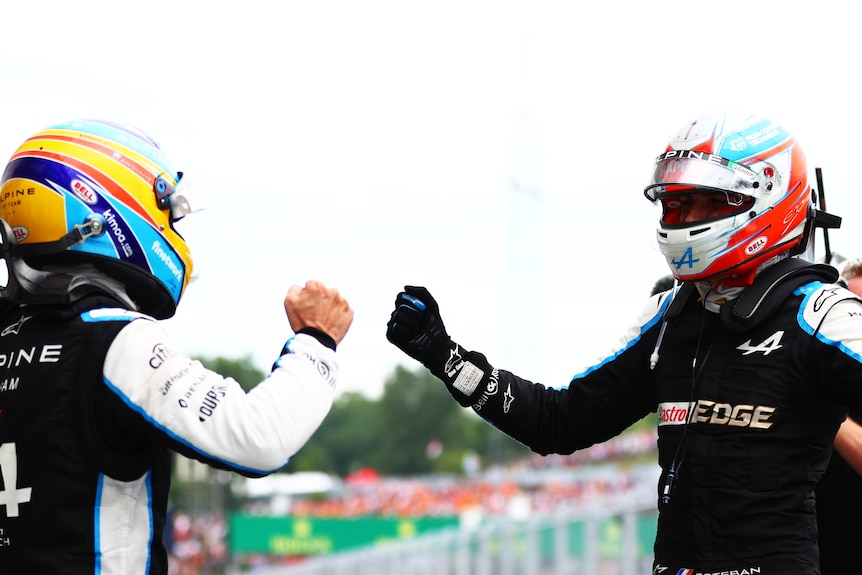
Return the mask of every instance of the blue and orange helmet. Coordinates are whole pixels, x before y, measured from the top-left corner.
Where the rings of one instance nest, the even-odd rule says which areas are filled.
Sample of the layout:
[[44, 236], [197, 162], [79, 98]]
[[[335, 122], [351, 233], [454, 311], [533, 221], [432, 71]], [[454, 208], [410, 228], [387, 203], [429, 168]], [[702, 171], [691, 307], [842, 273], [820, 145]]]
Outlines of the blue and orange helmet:
[[[29, 138], [12, 154], [0, 181], [0, 217], [3, 237], [3, 253], [13, 284], [17, 260], [36, 269], [49, 263], [87, 263], [122, 283], [141, 311], [158, 318], [172, 317], [192, 275], [193, 264], [189, 248], [173, 224], [191, 211], [182, 172], [177, 171], [155, 141], [137, 129], [105, 121], [79, 120], [48, 127]], [[27, 289], [5, 291], [7, 299], [27, 300]]]

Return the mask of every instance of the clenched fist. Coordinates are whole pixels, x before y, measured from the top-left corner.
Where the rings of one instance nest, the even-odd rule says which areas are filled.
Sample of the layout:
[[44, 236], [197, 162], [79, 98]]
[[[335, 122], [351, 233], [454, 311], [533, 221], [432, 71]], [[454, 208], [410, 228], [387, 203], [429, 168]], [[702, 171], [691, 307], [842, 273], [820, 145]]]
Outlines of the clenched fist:
[[318, 280], [308, 280], [303, 288], [296, 285], [290, 287], [284, 301], [284, 307], [292, 329], [297, 332], [304, 328], [313, 328], [321, 331], [333, 339], [336, 345], [342, 340], [347, 332], [353, 320], [354, 312], [347, 302], [336, 289], [327, 287]]
[[451, 341], [440, 316], [438, 304], [426, 288], [419, 286], [405, 286], [405, 290], [397, 295], [394, 309], [387, 324], [387, 339], [411, 357], [428, 366], [430, 362], [444, 355], [451, 346]]
[[464, 407], [474, 405], [488, 384], [493, 370], [482, 354], [464, 350], [449, 337], [441, 317], [438, 304], [425, 287], [408, 285], [396, 296], [395, 307], [387, 324], [386, 338], [397, 347], [427, 367], [431, 373], [442, 381], [456, 400]]

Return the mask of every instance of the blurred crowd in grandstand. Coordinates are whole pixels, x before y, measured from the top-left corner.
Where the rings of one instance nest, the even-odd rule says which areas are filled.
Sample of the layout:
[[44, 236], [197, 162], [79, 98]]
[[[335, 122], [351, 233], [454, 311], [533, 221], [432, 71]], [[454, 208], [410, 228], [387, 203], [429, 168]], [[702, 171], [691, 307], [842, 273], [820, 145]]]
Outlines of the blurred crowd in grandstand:
[[192, 515], [178, 511], [169, 514], [170, 525], [168, 529], [167, 546], [169, 553], [169, 575], [212, 575], [224, 573], [230, 561], [228, 550], [226, 517], [221, 513], [211, 513]]
[[[507, 517], [519, 519], [534, 515], [561, 513], [576, 513], [624, 496], [654, 498], [658, 471], [650, 454], [656, 449], [656, 433], [653, 429], [625, 434], [609, 441], [569, 455], [534, 456], [502, 466], [497, 466], [465, 476], [381, 477], [355, 486], [347, 485], [328, 493], [292, 498], [287, 513], [292, 516], [326, 517], [330, 518], [367, 516], [400, 517], [458, 516], [465, 522], [480, 522], [482, 517]], [[177, 510], [171, 514], [168, 544], [171, 560], [171, 575], [211, 575], [240, 571], [255, 565], [287, 562], [289, 558], [261, 557], [230, 557], [228, 546], [228, 521], [223, 513], [192, 514]], [[260, 501], [246, 503], [239, 512], [265, 514], [272, 513], [272, 508]]]

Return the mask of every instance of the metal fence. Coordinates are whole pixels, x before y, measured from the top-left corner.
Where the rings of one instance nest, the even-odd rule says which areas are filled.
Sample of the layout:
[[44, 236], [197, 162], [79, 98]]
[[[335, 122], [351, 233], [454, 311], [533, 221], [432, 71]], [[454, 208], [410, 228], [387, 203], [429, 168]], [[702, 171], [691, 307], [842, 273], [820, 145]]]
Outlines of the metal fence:
[[255, 575], [568, 575], [579, 574], [602, 575], [630, 575], [651, 573], [652, 551], [657, 516], [654, 501], [639, 499], [606, 503], [576, 515], [569, 514], [485, 523], [474, 529], [456, 529], [423, 536], [416, 539], [310, 559], [300, 564], [255, 571]]

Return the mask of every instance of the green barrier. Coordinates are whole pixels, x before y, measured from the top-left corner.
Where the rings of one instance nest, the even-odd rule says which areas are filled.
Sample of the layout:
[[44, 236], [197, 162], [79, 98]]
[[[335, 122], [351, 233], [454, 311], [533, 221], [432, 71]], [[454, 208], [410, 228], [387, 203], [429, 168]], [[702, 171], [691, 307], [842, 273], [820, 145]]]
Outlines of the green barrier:
[[[273, 556], [306, 556], [323, 555], [364, 547], [382, 545], [445, 529], [456, 529], [460, 523], [457, 517], [391, 518], [372, 517], [350, 518], [279, 517], [234, 514], [229, 517], [229, 546], [232, 554], [265, 554]], [[612, 559], [622, 556], [623, 528], [622, 517], [610, 517], [599, 520], [593, 541], [600, 559]], [[657, 515], [653, 513], [638, 515], [636, 522], [636, 555], [651, 556], [656, 527]], [[567, 554], [573, 557], [583, 557], [587, 552], [585, 545], [588, 540], [585, 521], [574, 520], [565, 527]], [[555, 529], [551, 522], [540, 527], [538, 543], [540, 555], [545, 558], [553, 557], [557, 543]], [[516, 528], [517, 535], [509, 541], [509, 551], [517, 557], [525, 552], [529, 544], [525, 533]], [[492, 543], [484, 552], [496, 555], [502, 551]], [[478, 546], [474, 539], [471, 546]]]
[[[592, 539], [587, 535], [587, 523], [582, 520], [574, 520], [563, 526], [565, 553], [570, 557], [584, 558], [591, 551], [600, 559], [618, 560], [627, 552], [623, 547], [625, 539], [623, 517], [607, 517], [599, 520], [594, 526], [595, 532]], [[504, 551], [517, 558], [527, 554], [531, 545], [538, 545], [539, 554], [545, 560], [550, 560], [558, 551], [559, 540], [558, 525], [551, 521], [539, 521], [535, 543], [531, 539], [526, 524], [522, 522], [515, 522], [508, 528], [511, 532], [505, 538], [499, 530], [496, 536], [485, 539], [471, 538], [469, 545], [471, 553], [484, 553], [492, 557], [501, 556]], [[644, 514], [636, 517], [634, 549], [628, 550], [638, 557], [652, 556], [657, 523], [657, 514]], [[593, 549], [586, 549], [588, 544], [595, 545]]]
[[443, 529], [457, 527], [459, 523], [458, 517], [393, 518], [362, 517], [353, 519], [343, 518], [289, 517], [254, 516], [235, 514], [229, 517], [229, 547], [232, 554], [259, 553], [274, 555], [320, 555], [411, 538]]

